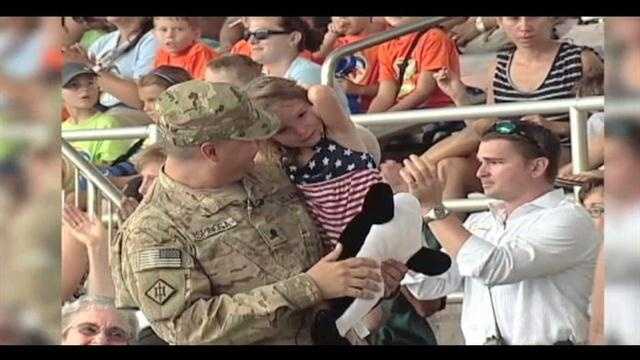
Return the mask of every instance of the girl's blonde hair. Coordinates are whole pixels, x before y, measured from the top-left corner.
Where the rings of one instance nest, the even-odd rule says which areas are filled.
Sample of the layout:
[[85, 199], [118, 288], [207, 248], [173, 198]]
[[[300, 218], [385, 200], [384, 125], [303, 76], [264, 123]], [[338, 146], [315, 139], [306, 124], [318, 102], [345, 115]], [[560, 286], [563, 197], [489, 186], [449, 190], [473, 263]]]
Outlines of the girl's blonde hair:
[[273, 106], [279, 102], [289, 100], [302, 100], [308, 102], [307, 94], [307, 90], [300, 86], [294, 81], [280, 77], [266, 76], [260, 76], [247, 84], [244, 88], [244, 90], [255, 105], [265, 110], [269, 111]]
[[[307, 95], [307, 90], [300, 86], [294, 81], [284, 78], [268, 76], [262, 76], [253, 80], [243, 88], [255, 106], [265, 111], [274, 113], [271, 110], [281, 102], [289, 100], [301, 100], [309, 103]], [[286, 152], [293, 156], [290, 152], [295, 152], [297, 149], [284, 149], [270, 139], [261, 144], [259, 150], [265, 161], [279, 163], [282, 156]]]

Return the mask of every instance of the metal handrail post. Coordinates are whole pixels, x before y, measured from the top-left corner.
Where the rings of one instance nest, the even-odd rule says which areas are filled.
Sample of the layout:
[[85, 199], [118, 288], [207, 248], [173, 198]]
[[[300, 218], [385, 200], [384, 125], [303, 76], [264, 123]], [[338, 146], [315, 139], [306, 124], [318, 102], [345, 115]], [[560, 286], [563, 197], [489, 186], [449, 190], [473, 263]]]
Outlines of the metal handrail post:
[[107, 180], [105, 176], [91, 163], [86, 159], [65, 140], [62, 140], [62, 154], [69, 159], [76, 168], [80, 170], [82, 174], [89, 182], [93, 184], [105, 195], [107, 199], [115, 204], [119, 208], [121, 207], [124, 196], [117, 188], [117, 187]]
[[571, 147], [573, 173], [577, 174], [588, 170], [588, 150], [587, 127], [587, 113], [572, 106], [569, 111], [570, 117]]
[[422, 30], [439, 24], [450, 19], [446, 17], [428, 17], [422, 20], [372, 35], [366, 38], [335, 50], [328, 55], [325, 60], [321, 69], [321, 84], [333, 87], [335, 70], [339, 59], [344, 56], [351, 54], [363, 49], [369, 48], [387, 41], [391, 39], [397, 38], [406, 34]]

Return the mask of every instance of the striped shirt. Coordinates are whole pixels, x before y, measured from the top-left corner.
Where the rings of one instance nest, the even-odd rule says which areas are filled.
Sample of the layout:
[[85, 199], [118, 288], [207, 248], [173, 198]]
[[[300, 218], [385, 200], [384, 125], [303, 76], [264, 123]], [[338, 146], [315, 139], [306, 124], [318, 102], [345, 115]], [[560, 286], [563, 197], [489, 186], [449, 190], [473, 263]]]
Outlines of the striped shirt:
[[288, 158], [283, 158], [283, 163], [290, 179], [298, 188], [304, 196], [306, 204], [320, 230], [325, 251], [331, 250], [335, 245], [345, 227], [362, 209], [365, 197], [370, 187], [383, 180], [370, 153], [365, 153], [346, 148], [331, 139], [323, 138], [314, 148], [315, 152], [312, 158], [303, 166], [294, 166]]
[[[495, 103], [504, 103], [524, 101], [538, 101], [556, 99], [572, 98], [576, 96], [575, 86], [582, 78], [583, 67], [581, 55], [585, 48], [564, 42], [560, 46], [553, 63], [545, 79], [537, 89], [531, 92], [524, 92], [516, 89], [511, 78], [510, 73], [511, 66], [515, 49], [509, 49], [498, 52], [497, 57], [497, 65], [493, 80], [493, 88]], [[547, 114], [545, 118], [549, 120], [568, 120], [568, 113]]]

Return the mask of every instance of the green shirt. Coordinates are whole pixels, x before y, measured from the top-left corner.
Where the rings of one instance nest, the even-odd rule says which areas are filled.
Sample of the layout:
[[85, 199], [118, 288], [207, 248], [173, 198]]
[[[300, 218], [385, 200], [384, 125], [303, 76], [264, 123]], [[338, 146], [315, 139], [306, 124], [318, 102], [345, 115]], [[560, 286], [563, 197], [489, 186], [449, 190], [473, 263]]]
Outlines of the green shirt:
[[[97, 165], [108, 165], [121, 155], [125, 154], [133, 143], [133, 140], [98, 140], [96, 141], [83, 141], [73, 142], [72, 145], [78, 150], [85, 153], [90, 161]], [[66, 121], [62, 123], [62, 130], [80, 130], [101, 129], [116, 128], [121, 127], [120, 121], [116, 118], [99, 112], [90, 118], [82, 122], [77, 124]]]
[[105, 31], [96, 29], [92, 29], [85, 32], [79, 42], [84, 49], [88, 49], [96, 40], [108, 32]]

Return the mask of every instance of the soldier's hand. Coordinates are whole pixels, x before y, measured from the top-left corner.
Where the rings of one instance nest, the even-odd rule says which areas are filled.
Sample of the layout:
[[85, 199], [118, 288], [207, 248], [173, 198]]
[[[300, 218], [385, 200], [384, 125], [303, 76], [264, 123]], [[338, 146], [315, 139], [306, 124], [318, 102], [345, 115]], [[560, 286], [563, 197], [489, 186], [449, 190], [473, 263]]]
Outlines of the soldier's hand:
[[318, 287], [324, 299], [332, 299], [346, 296], [355, 298], [372, 299], [382, 286], [382, 278], [379, 274], [379, 264], [374, 260], [366, 258], [352, 258], [336, 262], [342, 250], [342, 245], [338, 244], [335, 249], [324, 257], [310, 269], [306, 272], [314, 281]]

